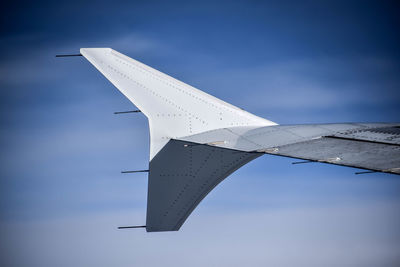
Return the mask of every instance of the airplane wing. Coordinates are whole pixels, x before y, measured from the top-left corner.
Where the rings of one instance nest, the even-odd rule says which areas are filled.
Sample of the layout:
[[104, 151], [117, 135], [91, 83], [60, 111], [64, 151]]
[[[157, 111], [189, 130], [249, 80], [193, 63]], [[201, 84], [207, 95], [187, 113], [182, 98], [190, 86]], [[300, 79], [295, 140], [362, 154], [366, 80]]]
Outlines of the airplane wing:
[[146, 228], [147, 232], [166, 231], [177, 231], [200, 202], [214, 187], [233, 172], [250, 161], [264, 154], [271, 154], [354, 167], [390, 173], [399, 174], [400, 161], [399, 138], [399, 124], [358, 124], [278, 125], [271, 121], [256, 116], [201, 91], [109, 48], [81, 48], [80, 53], [91, 63], [148, 118], [150, 131], [150, 153]]
[[327, 135], [315, 140], [311, 140], [277, 147], [276, 155], [286, 156], [333, 164], [370, 170], [374, 172], [383, 172], [395, 174], [400, 174], [400, 127], [383, 126], [385, 127], [361, 129], [354, 131], [348, 131], [335, 133], [331, 135]]
[[147, 231], [178, 230], [189, 215], [205, 196], [220, 182], [234, 171], [250, 161], [264, 154], [270, 154], [297, 158], [311, 161], [354, 167], [373, 171], [400, 174], [400, 124], [350, 124], [327, 124], [254, 127], [236, 127], [219, 129], [182, 138], [178, 140], [170, 140], [167, 144], [153, 159], [150, 164], [147, 222]]
[[212, 133], [204, 133], [183, 138], [184, 140], [203, 143], [215, 136], [224, 136], [224, 143], [216, 145], [227, 148], [250, 152], [255, 152], [290, 157], [323, 163], [327, 163], [370, 170], [376, 172], [383, 172], [395, 174], [400, 174], [400, 124], [368, 123], [349, 123], [347, 124], [329, 124], [273, 126], [269, 127], [247, 128], [239, 127], [220, 129]]

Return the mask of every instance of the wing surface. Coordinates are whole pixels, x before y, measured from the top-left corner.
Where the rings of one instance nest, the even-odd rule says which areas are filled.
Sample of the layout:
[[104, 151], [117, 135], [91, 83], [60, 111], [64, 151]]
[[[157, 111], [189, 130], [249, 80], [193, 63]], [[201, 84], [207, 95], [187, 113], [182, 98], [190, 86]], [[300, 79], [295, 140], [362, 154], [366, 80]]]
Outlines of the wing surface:
[[255, 126], [261, 126], [276, 125], [276, 123], [256, 116], [195, 88], [168, 75], [154, 69], [140, 62], [109, 48], [81, 48], [80, 53], [101, 72], [111, 83], [146, 115], [149, 121], [150, 135], [150, 160], [156, 155], [169, 140], [206, 131], [225, 127], [250, 125]]
[[270, 154], [365, 169], [396, 174], [400, 174], [400, 124], [364, 123], [340, 124], [291, 125], [260, 127], [237, 127], [218, 129], [182, 138], [181, 140], [171, 140], [156, 156], [150, 163], [147, 221], [147, 231], [171, 231], [178, 230], [193, 210], [208, 193], [220, 182], [234, 171], [250, 161], [264, 154]]
[[387, 173], [400, 174], [400, 124], [370, 123], [350, 123], [346, 124], [326, 124], [304, 125], [284, 125], [265, 127], [237, 127], [221, 129], [183, 138], [183, 140], [200, 143], [206, 143], [213, 139], [219, 139], [224, 140], [218, 146], [242, 151], [263, 153], [298, 158], [307, 160], [353, 167]]
[[248, 162], [262, 155], [261, 153], [243, 152], [214, 146], [205, 144], [198, 144], [190, 142], [177, 140], [170, 140], [164, 148], [154, 157], [150, 163], [146, 228], [147, 232], [164, 231], [177, 231], [181, 226], [190, 214], [200, 202], [211, 190], [230, 174]]

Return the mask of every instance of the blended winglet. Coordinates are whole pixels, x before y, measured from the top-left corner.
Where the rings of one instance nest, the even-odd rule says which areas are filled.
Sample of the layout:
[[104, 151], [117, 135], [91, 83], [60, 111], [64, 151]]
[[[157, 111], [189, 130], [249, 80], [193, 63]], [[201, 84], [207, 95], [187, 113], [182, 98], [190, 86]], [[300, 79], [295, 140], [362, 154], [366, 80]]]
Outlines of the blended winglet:
[[148, 117], [151, 137], [150, 154], [150, 160], [167, 144], [169, 140], [191, 135], [206, 131], [235, 126], [262, 126], [277, 125], [273, 122], [256, 116], [186, 84], [122, 54], [110, 48], [81, 48], [80, 53], [91, 63], [138, 108]]

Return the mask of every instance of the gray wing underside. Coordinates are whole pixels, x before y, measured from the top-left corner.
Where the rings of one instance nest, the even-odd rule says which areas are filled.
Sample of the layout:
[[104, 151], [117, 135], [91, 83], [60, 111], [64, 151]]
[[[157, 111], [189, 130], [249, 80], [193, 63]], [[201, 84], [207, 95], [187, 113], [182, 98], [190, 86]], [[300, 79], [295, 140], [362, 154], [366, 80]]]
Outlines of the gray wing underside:
[[387, 124], [383, 123], [365, 124], [350, 123], [348, 124], [329, 124], [276, 126], [253, 128], [236, 127], [223, 129], [186, 137], [185, 140], [202, 143], [210, 140], [211, 136], [218, 136], [226, 140], [223, 146], [244, 151], [253, 151], [308, 160], [334, 164], [396, 174], [400, 174], [400, 124]]
[[318, 138], [275, 147], [275, 149], [265, 151], [266, 153], [303, 159], [320, 162], [346, 166], [370, 170], [378, 172], [383, 172], [395, 174], [400, 174], [400, 128], [395, 126], [382, 126], [384, 127], [365, 128], [336, 132], [322, 136]]
[[178, 140], [171, 139], [163, 149], [150, 162], [146, 227], [147, 232], [162, 231], [174, 231], [178, 230], [190, 214], [200, 202], [212, 189], [233, 172], [250, 161], [264, 154], [271, 154], [359, 168], [396, 174], [400, 174], [400, 124], [352, 124], [343, 124], [294, 125], [259, 127], [239, 127], [225, 128], [206, 132], [182, 138]]
[[150, 163], [146, 228], [147, 232], [164, 231], [177, 231], [197, 205], [213, 188], [234, 171], [262, 154], [254, 153], [244, 152], [184, 141], [174, 140], [170, 140], [164, 148], [152, 159]]
[[277, 147], [276, 150], [266, 151], [265, 153], [302, 159], [319, 162], [346, 166], [370, 170], [378, 172], [383, 172], [395, 174], [400, 174], [400, 150], [398, 145], [387, 144], [347, 139], [331, 137], [323, 137], [323, 138], [287, 145]]

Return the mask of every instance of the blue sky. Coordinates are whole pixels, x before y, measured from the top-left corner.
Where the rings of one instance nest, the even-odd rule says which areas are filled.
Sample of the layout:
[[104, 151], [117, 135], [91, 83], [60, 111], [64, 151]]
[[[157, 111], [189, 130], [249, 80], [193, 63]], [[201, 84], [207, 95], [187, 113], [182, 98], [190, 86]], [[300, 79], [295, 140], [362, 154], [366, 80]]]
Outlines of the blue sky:
[[336, 122], [400, 122], [400, 68], [399, 5], [394, 1], [228, 1], [174, 2], [140, 1], [86, 2], [39, 1], [10, 3], [2, 8], [0, 45], [0, 142], [1, 146], [0, 193], [0, 264], [6, 266], [178, 266], [397, 266], [400, 262], [400, 181], [398, 176], [383, 174], [354, 175], [354, 169], [320, 164], [291, 165], [292, 160], [271, 156], [258, 158], [232, 175], [208, 195], [178, 232], [149, 234], [144, 231], [117, 231], [116, 226], [145, 223], [147, 183], [145, 174], [121, 175], [120, 170], [141, 169], [148, 167], [148, 127], [146, 119], [141, 114], [113, 115], [114, 111], [133, 109], [132, 104], [83, 58], [56, 59], [54, 55], [60, 53], [77, 53], [80, 47], [110, 47], [224, 100], [280, 124]]

